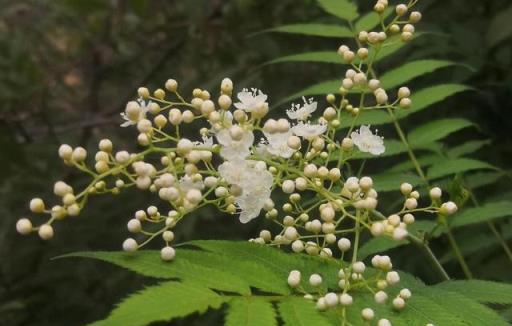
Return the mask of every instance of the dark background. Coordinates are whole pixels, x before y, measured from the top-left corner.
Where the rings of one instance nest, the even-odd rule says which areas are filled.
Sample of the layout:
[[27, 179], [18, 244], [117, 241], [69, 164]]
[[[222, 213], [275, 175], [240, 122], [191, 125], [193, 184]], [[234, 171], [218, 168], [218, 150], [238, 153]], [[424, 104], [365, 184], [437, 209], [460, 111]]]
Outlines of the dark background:
[[[251, 34], [285, 23], [335, 21], [320, 10], [313, 0], [260, 1], [256, 0], [184, 0], [180, 1], [136, 0], [128, 1], [68, 0], [0, 1], [0, 161], [0, 325], [81, 325], [104, 317], [121, 298], [151, 282], [119, 268], [95, 261], [50, 258], [69, 252], [87, 250], [117, 250], [127, 234], [125, 224], [136, 210], [158, 202], [154, 195], [138, 192], [128, 192], [117, 197], [94, 198], [79, 218], [57, 223], [53, 241], [44, 242], [33, 236], [23, 238], [15, 232], [15, 220], [28, 214], [28, 200], [36, 196], [52, 201], [52, 183], [61, 178], [78, 186], [86, 180], [63, 165], [56, 154], [59, 144], [84, 145], [92, 149], [100, 138], [111, 137], [117, 148], [135, 149], [135, 130], [118, 128], [120, 121], [119, 114], [139, 86], [162, 87], [167, 78], [176, 78], [187, 95], [195, 87], [216, 90], [222, 78], [229, 75], [235, 82], [235, 88], [255, 86], [270, 94], [270, 104], [303, 87], [342, 74], [340, 65], [286, 64], [261, 67], [263, 62], [282, 55], [314, 50], [335, 50], [340, 40], [273, 34]], [[381, 70], [418, 57], [448, 59], [471, 65], [474, 70], [460, 68], [443, 70], [413, 83], [413, 88], [435, 83], [457, 81], [471, 85], [475, 91], [460, 94], [443, 102], [434, 112], [437, 117], [462, 116], [476, 122], [481, 128], [459, 133], [449, 141], [457, 144], [468, 138], [489, 139], [494, 143], [475, 155], [505, 169], [511, 167], [512, 93], [512, 9], [509, 0], [432, 0], [419, 2], [424, 19], [417, 28], [434, 32], [380, 66]], [[206, 209], [188, 219], [179, 229], [178, 240], [215, 238], [244, 239], [253, 236], [266, 223], [261, 219], [243, 227], [234, 217], [220, 215], [214, 210]], [[497, 247], [485, 257], [472, 263], [478, 277], [510, 281], [510, 266]], [[177, 324], [216, 324], [222, 317], [218, 313], [197, 319], [191, 318]], [[404, 249], [404, 269], [421, 273], [422, 263], [406, 257], [415, 253]], [[485, 190], [487, 196], [511, 196], [506, 182]], [[361, 10], [367, 10], [374, 2], [360, 0]], [[452, 274], [461, 275], [457, 265], [446, 266]], [[410, 121], [410, 126], [429, 118], [428, 114]]]

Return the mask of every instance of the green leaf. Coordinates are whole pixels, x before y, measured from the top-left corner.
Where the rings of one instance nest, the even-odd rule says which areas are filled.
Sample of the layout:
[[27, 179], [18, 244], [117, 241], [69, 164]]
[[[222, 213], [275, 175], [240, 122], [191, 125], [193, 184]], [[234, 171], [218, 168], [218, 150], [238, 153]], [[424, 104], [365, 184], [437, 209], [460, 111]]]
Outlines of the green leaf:
[[359, 16], [358, 12], [357, 7], [351, 0], [318, 0], [319, 5], [328, 13], [335, 16], [347, 21], [353, 21]]
[[321, 63], [340, 64], [344, 64], [341, 59], [339, 55], [334, 51], [317, 51], [315, 52], [308, 52], [280, 57], [264, 63], [264, 65], [289, 62], [314, 62]]
[[467, 154], [471, 154], [477, 151], [483, 147], [492, 143], [488, 140], [475, 140], [473, 141], [469, 141], [463, 144], [457, 146], [450, 149], [446, 153], [448, 157], [455, 158], [463, 156]]
[[455, 132], [473, 125], [473, 123], [465, 119], [455, 118], [449, 119], [444, 119], [432, 121], [422, 125], [416, 128], [409, 133], [408, 137], [410, 144], [414, 147], [416, 146], [434, 142], [442, 139]]
[[327, 326], [331, 325], [327, 319], [316, 311], [314, 302], [303, 298], [299, 298], [289, 297], [278, 304], [279, 314], [284, 323], [285, 326]]
[[434, 71], [438, 69], [454, 65], [457, 63], [451, 61], [439, 60], [418, 60], [416, 61], [412, 61], [398, 67], [382, 75], [380, 79], [382, 87], [386, 89], [389, 89], [404, 85], [407, 82], [413, 79], [426, 74]]
[[380, 24], [380, 16], [382, 16], [385, 20], [391, 14], [395, 11], [391, 8], [388, 8], [380, 15], [374, 11], [372, 11], [366, 14], [356, 21], [355, 26], [355, 30], [358, 31], [369, 31], [376, 27]]
[[398, 173], [392, 173], [387, 172], [380, 174], [378, 174], [372, 177], [375, 187], [374, 185], [374, 189], [380, 192], [391, 191], [396, 191], [400, 189], [400, 185], [404, 182], [408, 182], [414, 186], [420, 185], [422, 183], [422, 179], [418, 176], [416, 174], [400, 172]]
[[332, 24], [311, 23], [307, 24], [293, 24], [280, 26], [260, 32], [262, 33], [269, 32], [273, 32], [294, 34], [325, 37], [344, 38], [353, 37], [354, 35], [352, 31], [348, 28], [344, 26]]
[[455, 174], [466, 172], [474, 170], [478, 170], [487, 169], [498, 170], [497, 168], [488, 163], [481, 161], [473, 159], [463, 158], [458, 158], [439, 162], [431, 166], [428, 171], [428, 179], [435, 179], [443, 177], [450, 175]]
[[[433, 154], [429, 155], [425, 155], [417, 157], [418, 164], [422, 167], [427, 167], [432, 165], [439, 161], [444, 159], [443, 157], [438, 155], [439, 154]], [[415, 168], [414, 164], [409, 160], [408, 160], [394, 166], [387, 170], [389, 172], [402, 172], [412, 170], [416, 169]]]
[[263, 298], [250, 296], [251, 297], [246, 297], [234, 298], [230, 300], [227, 312], [225, 326], [272, 326], [277, 325], [275, 310], [274, 309], [271, 302]]
[[208, 308], [218, 309], [223, 302], [223, 298], [214, 292], [206, 288], [186, 283], [180, 283], [171, 281], [147, 288], [142, 291], [127, 298], [118, 305], [105, 320], [95, 322], [90, 326], [144, 326], [155, 321], [163, 321], [186, 316], [197, 312], [204, 313]]
[[436, 285], [435, 288], [441, 289], [445, 291], [456, 292], [480, 303], [497, 304], [512, 304], [512, 284], [502, 283], [480, 280], [458, 280], [454, 281], [444, 282]]
[[[142, 275], [159, 278], [172, 279], [176, 278], [185, 281], [193, 281], [200, 282], [205, 286], [214, 289], [245, 294], [250, 294], [249, 284], [242, 278], [224, 270], [220, 270], [214, 269], [215, 265], [205, 266], [204, 262], [212, 259], [207, 253], [198, 253], [194, 251], [185, 249], [180, 249], [180, 255], [171, 262], [166, 263], [161, 260], [159, 251], [142, 251], [135, 256], [132, 254], [124, 252], [84, 252], [63, 256], [64, 257], [85, 257], [98, 259], [115, 264], [133, 271]], [[216, 256], [216, 263], [225, 263], [222, 259]], [[213, 273], [217, 276], [214, 278], [210, 277]]]
[[453, 227], [459, 227], [468, 225], [473, 224], [480, 223], [512, 215], [512, 202], [506, 201], [488, 203], [482, 206], [470, 208], [465, 210], [458, 214], [454, 216], [452, 221], [450, 225]]
[[498, 14], [494, 17], [490, 23], [487, 33], [486, 38], [490, 48], [497, 45], [508, 38], [512, 37], [512, 24], [510, 24], [510, 18], [512, 14], [512, 6], [510, 6], [506, 9], [498, 11]]
[[[469, 90], [470, 88], [464, 85], [456, 84], [443, 84], [422, 89], [416, 92], [411, 95], [412, 107], [406, 110], [400, 110], [396, 112], [396, 117], [398, 120], [420, 111], [453, 95], [463, 91]], [[355, 125], [379, 125], [392, 122], [392, 120], [387, 112], [380, 110], [373, 110], [368, 112], [363, 112], [356, 120]], [[342, 118], [340, 128], [346, 128], [352, 125], [353, 118], [346, 114]]]

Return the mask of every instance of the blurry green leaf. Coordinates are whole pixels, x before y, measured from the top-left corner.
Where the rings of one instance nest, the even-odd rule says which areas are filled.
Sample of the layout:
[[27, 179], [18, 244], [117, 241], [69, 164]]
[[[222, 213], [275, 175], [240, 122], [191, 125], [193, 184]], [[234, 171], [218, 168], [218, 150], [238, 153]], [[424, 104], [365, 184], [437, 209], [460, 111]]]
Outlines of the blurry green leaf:
[[497, 168], [488, 163], [482, 161], [471, 159], [464, 158], [455, 159], [447, 160], [440, 162], [430, 167], [428, 171], [428, 175], [429, 179], [434, 179], [454, 174], [470, 171], [472, 170], [487, 169], [497, 170]]
[[427, 143], [431, 143], [444, 138], [452, 133], [473, 125], [473, 123], [465, 119], [455, 118], [450, 118], [448, 119], [444, 119], [432, 121], [418, 127], [413, 130], [408, 134], [408, 138], [410, 143], [413, 147]]
[[508, 38], [512, 36], [512, 25], [510, 20], [512, 16], [512, 5], [506, 9], [498, 12], [498, 13], [492, 20], [488, 29], [486, 38], [490, 48], [497, 45]]
[[467, 185], [470, 189], [473, 189], [495, 183], [496, 182], [501, 178], [504, 176], [503, 170], [498, 172], [480, 172], [465, 176], [465, 180]]
[[347, 21], [351, 21], [355, 20], [358, 16], [357, 6], [350, 0], [318, 0], [319, 5], [328, 13], [335, 16]]
[[492, 143], [488, 140], [476, 140], [474, 141], [469, 141], [467, 142], [452, 148], [447, 151], [446, 155], [452, 158], [455, 158], [463, 156], [467, 154], [471, 154], [477, 151], [483, 147]]
[[263, 31], [260, 33], [270, 32], [274, 32], [294, 34], [314, 36], [327, 37], [341, 38], [352, 37], [354, 36], [351, 30], [345, 26], [330, 24], [311, 23], [309, 24], [293, 24], [280, 26]]
[[500, 304], [512, 304], [512, 284], [502, 283], [480, 280], [454, 280], [456, 281], [444, 282], [434, 286], [445, 291], [456, 292], [469, 298], [477, 301], [481, 303]]
[[487, 203], [483, 206], [470, 208], [466, 209], [460, 213], [456, 214], [451, 221], [451, 227], [458, 227], [489, 221], [495, 219], [504, 217], [512, 215], [512, 202], [506, 201]]
[[380, 192], [391, 191], [395, 191], [399, 190], [400, 186], [403, 182], [407, 182], [415, 186], [420, 185], [422, 182], [421, 178], [415, 174], [401, 172], [399, 173], [390, 173], [387, 172], [371, 176], [374, 181], [374, 189]]
[[[358, 31], [369, 31], [371, 30], [380, 24], [380, 15], [374, 11], [370, 11], [370, 12], [366, 14], [356, 21], [355, 26], [355, 30]], [[387, 8], [382, 14], [382, 16], [385, 20], [392, 13], [395, 11], [391, 8]]]
[[[443, 157], [438, 155], [439, 154], [433, 154], [429, 155], [425, 155], [417, 157], [418, 162], [421, 167], [427, 167], [432, 165], [439, 161], [444, 159]], [[387, 170], [389, 172], [401, 172], [405, 171], [412, 170], [415, 168], [413, 163], [409, 160], [407, 161], [401, 162]]]
[[196, 312], [203, 313], [210, 308], [218, 309], [225, 299], [207, 288], [186, 283], [170, 282], [166, 282], [155, 286], [149, 287], [142, 291], [132, 295], [120, 303], [105, 320], [95, 322], [90, 326], [143, 326], [155, 321], [171, 320], [175, 318], [187, 316]]
[[225, 323], [226, 326], [272, 326], [277, 325], [275, 310], [274, 309], [271, 302], [263, 298], [259, 297], [248, 296], [246, 297], [234, 298], [230, 300]]
[[304, 53], [285, 56], [274, 59], [265, 63], [265, 65], [278, 63], [291, 62], [313, 62], [324, 63], [339, 64], [343, 64], [343, 63], [339, 55], [334, 51], [319, 51], [315, 52], [308, 52]]
[[390, 89], [395, 87], [404, 85], [407, 82], [413, 79], [426, 74], [434, 71], [441, 68], [456, 65], [456, 63], [451, 61], [439, 60], [418, 60], [416, 61], [409, 62], [395, 69], [383, 74], [380, 79], [382, 87], [386, 89]]

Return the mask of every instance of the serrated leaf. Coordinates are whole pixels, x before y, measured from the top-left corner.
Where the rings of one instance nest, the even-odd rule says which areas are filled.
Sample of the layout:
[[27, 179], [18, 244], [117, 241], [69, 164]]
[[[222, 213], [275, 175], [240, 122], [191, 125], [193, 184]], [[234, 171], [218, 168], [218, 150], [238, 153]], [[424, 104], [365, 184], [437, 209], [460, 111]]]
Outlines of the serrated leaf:
[[[208, 253], [199, 253], [199, 257], [195, 251], [184, 249], [180, 249], [180, 255], [170, 263], [162, 262], [159, 251], [144, 251], [137, 253], [136, 258], [133, 254], [124, 252], [84, 252], [67, 255], [67, 257], [85, 257], [99, 259], [128, 269], [142, 275], [159, 278], [171, 279], [176, 278], [185, 281], [201, 282], [205, 286], [214, 289], [245, 294], [250, 294], [249, 284], [242, 278], [224, 270], [214, 269], [215, 265], [205, 266], [203, 262], [209, 258]], [[210, 277], [213, 273], [217, 276], [214, 278]]]
[[163, 321], [186, 316], [196, 312], [203, 313], [209, 308], [218, 309], [225, 299], [214, 292], [206, 288], [186, 283], [170, 282], [166, 282], [159, 285], [149, 287], [140, 292], [133, 295], [122, 301], [111, 313], [105, 320], [95, 322], [90, 326], [144, 326], [155, 321]]
[[442, 139], [455, 132], [460, 130], [474, 125], [473, 123], [465, 119], [455, 118], [451, 118], [449, 119], [444, 119], [432, 121], [422, 125], [418, 127], [411, 131], [408, 135], [408, 139], [412, 147], [434, 142]]
[[327, 319], [315, 308], [314, 302], [303, 298], [290, 297], [280, 302], [278, 306], [280, 316], [283, 321], [285, 326], [329, 326], [331, 325]]
[[389, 89], [404, 85], [404, 84], [413, 79], [441, 68], [456, 65], [456, 63], [451, 61], [441, 60], [419, 60], [415, 61], [409, 62], [394, 69], [382, 75], [380, 79], [382, 87], [386, 89]]
[[264, 298], [248, 296], [250, 297], [246, 297], [234, 298], [229, 301], [229, 307], [227, 311], [225, 326], [272, 326], [277, 325], [276, 314], [271, 302]]
[[391, 8], [386, 8], [386, 10], [381, 14], [379, 14], [374, 11], [372, 11], [366, 14], [356, 21], [355, 26], [355, 30], [358, 31], [369, 31], [376, 27], [380, 24], [380, 18], [382, 14], [383, 19], [385, 19], [390, 16], [389, 15], [393, 13], [395, 11]]
[[488, 140], [475, 140], [473, 141], [469, 141], [465, 143], [452, 148], [447, 151], [446, 154], [448, 157], [455, 158], [463, 156], [467, 154], [471, 154], [477, 151], [483, 147], [492, 143]]
[[454, 281], [445, 282], [435, 285], [435, 288], [441, 289], [445, 291], [455, 292], [481, 303], [502, 304], [512, 304], [512, 284], [502, 283], [480, 280], [458, 280]]
[[452, 220], [450, 224], [454, 228], [468, 225], [473, 224], [480, 223], [512, 215], [512, 202], [506, 201], [488, 203], [482, 206], [470, 208], [466, 209], [460, 213], [455, 215]]
[[443, 177], [450, 175], [476, 170], [482, 170], [486, 169], [497, 170], [497, 168], [488, 163], [481, 161], [473, 159], [463, 158], [454, 159], [442, 161], [435, 164], [430, 167], [427, 174], [429, 179], [435, 179]]
[[[419, 112], [436, 103], [440, 102], [449, 97], [463, 91], [469, 90], [470, 88], [464, 85], [456, 84], [443, 84], [422, 89], [416, 92], [411, 95], [412, 105], [410, 109], [397, 111], [395, 115], [398, 120], [402, 119], [412, 114]], [[356, 126], [363, 125], [379, 125], [392, 122], [392, 120], [387, 112], [380, 110], [373, 110], [368, 112], [363, 112], [357, 119], [355, 123]], [[346, 128], [351, 126], [353, 118], [346, 114], [342, 116], [340, 128]]]
[[335, 16], [347, 21], [353, 21], [359, 16], [358, 12], [357, 7], [351, 0], [318, 0], [319, 5], [323, 9], [328, 13]]
[[344, 26], [332, 24], [311, 23], [307, 24], [292, 24], [280, 26], [263, 31], [261, 33], [269, 32], [273, 32], [293, 34], [324, 37], [343, 38], [353, 37], [354, 35], [352, 31], [348, 28]]

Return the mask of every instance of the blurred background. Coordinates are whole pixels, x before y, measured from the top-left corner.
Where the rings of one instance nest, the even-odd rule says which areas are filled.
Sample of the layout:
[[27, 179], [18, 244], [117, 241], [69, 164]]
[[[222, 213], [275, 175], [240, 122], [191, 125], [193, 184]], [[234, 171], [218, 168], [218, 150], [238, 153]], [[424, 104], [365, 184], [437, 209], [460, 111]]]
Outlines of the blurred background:
[[[256, 0], [32, 0], [0, 0], [0, 167], [0, 325], [81, 325], [104, 317], [123, 296], [155, 281], [143, 279], [130, 272], [100, 262], [74, 259], [50, 260], [56, 256], [74, 251], [93, 250], [118, 250], [127, 233], [124, 225], [136, 210], [158, 202], [157, 198], [149, 193], [127, 192], [117, 197], [94, 198], [79, 218], [57, 223], [55, 238], [46, 243], [33, 236], [23, 238], [15, 232], [15, 220], [28, 214], [28, 200], [36, 196], [52, 202], [52, 184], [61, 179], [78, 186], [87, 180], [62, 164], [56, 152], [61, 142], [96, 149], [97, 141], [105, 137], [112, 138], [117, 149], [125, 148], [135, 150], [135, 132], [129, 128], [121, 129], [119, 114], [128, 100], [133, 99], [138, 86], [161, 87], [168, 78], [178, 79], [184, 94], [189, 94], [195, 86], [216, 91], [223, 77], [232, 77], [236, 88], [257, 87], [269, 95], [271, 104], [306, 86], [342, 74], [341, 66], [298, 63], [262, 66], [264, 62], [279, 56], [311, 50], [336, 50], [339, 40], [257, 32], [282, 24], [333, 21], [311, 0], [260, 1]], [[475, 91], [462, 93], [439, 104], [438, 116], [462, 116], [478, 124], [479, 128], [459, 133], [449, 141], [457, 144], [468, 137], [491, 140], [492, 144], [475, 155], [507, 170], [512, 166], [512, 9], [509, 0], [432, 0], [419, 2], [424, 19], [417, 28], [434, 32], [383, 63], [379, 69], [420, 57], [447, 59], [467, 64], [475, 69], [447, 69], [414, 81], [411, 89], [441, 80], [463, 82], [473, 87]], [[240, 225], [236, 219], [207, 209], [188, 219], [180, 228], [178, 241], [213, 238], [244, 239], [255, 236], [266, 223], [263, 218], [247, 225]], [[497, 245], [471, 262], [477, 277], [512, 281], [510, 265]], [[421, 274], [423, 266], [411, 249], [396, 254], [404, 258], [401, 268]], [[222, 317], [219, 313], [175, 322], [176, 325], [216, 324]], [[485, 189], [485, 195], [512, 198], [508, 180]], [[462, 276], [457, 265], [449, 262], [446, 266], [452, 275]], [[369, 9], [374, 1], [359, 0], [361, 10]], [[286, 107], [273, 107], [273, 114], [283, 112]], [[447, 247], [441, 239], [437, 250]]]

